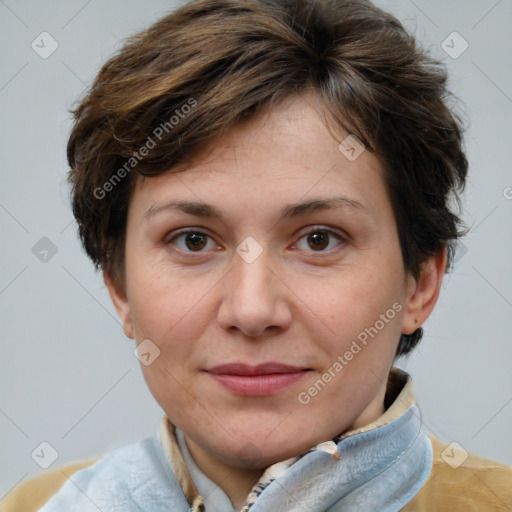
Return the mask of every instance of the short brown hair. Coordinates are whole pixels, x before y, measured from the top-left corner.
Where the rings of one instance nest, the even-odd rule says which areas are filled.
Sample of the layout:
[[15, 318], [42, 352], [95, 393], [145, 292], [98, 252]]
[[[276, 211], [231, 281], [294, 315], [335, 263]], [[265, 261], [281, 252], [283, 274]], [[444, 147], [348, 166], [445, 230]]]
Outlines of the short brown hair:
[[[468, 163], [462, 148], [461, 120], [448, 105], [447, 75], [444, 66], [424, 52], [396, 18], [363, 0], [195, 0], [154, 23], [150, 28], [128, 39], [120, 51], [105, 63], [92, 85], [73, 112], [75, 122], [67, 146], [73, 209], [83, 246], [97, 268], [105, 269], [119, 286], [124, 289], [124, 247], [128, 205], [136, 172], [146, 177], [177, 170], [177, 166], [236, 123], [290, 95], [308, 90], [317, 90], [332, 118], [358, 137], [384, 164], [387, 189], [394, 210], [405, 270], [418, 278], [423, 261], [447, 247], [449, 269], [453, 258], [453, 243], [462, 235], [461, 222], [449, 204], [453, 197], [460, 204], [458, 193], [464, 188]], [[407, 354], [423, 335], [422, 329], [401, 337], [397, 355]]]

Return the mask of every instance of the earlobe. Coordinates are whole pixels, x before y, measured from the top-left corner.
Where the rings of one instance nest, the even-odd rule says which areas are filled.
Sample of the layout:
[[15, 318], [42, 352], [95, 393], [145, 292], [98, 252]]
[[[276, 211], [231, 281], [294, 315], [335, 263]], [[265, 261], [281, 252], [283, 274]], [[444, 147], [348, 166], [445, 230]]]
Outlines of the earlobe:
[[402, 323], [402, 334], [411, 334], [419, 328], [427, 320], [435, 306], [438, 299], [443, 277], [446, 270], [447, 258], [447, 249], [446, 245], [440, 252], [426, 260], [422, 265], [420, 275], [415, 281], [411, 276], [404, 310], [405, 310]]
[[115, 282], [111, 275], [104, 268], [103, 273], [103, 278], [114, 306], [122, 323], [124, 334], [128, 337], [134, 339], [133, 326], [132, 327], [130, 306], [127, 299], [125, 291], [121, 290]]

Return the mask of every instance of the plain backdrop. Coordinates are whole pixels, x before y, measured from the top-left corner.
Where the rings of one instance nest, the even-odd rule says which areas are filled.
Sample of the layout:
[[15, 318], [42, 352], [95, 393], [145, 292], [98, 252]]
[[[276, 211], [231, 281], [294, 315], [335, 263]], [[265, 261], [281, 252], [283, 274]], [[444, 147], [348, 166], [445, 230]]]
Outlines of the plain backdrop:
[[[145, 386], [137, 359], [133, 356], [134, 341], [125, 338], [100, 275], [96, 273], [79, 245], [69, 203], [66, 176], [65, 146], [70, 126], [69, 108], [125, 37], [147, 26], [178, 4], [163, 0], [0, 0], [0, 135], [1, 153], [0, 220], [1, 238], [0, 283], [1, 340], [0, 375], [0, 500], [17, 484], [43, 471], [32, 456], [50, 443], [58, 457], [50, 469], [67, 462], [100, 455], [128, 443], [155, 434], [163, 413]], [[428, 428], [446, 442], [455, 441], [471, 452], [512, 465], [510, 429], [512, 422], [512, 229], [511, 117], [512, 111], [512, 30], [512, 3], [508, 0], [380, 0], [375, 3], [395, 14], [433, 55], [445, 61], [449, 69], [451, 88], [463, 103], [459, 107], [469, 124], [465, 143], [470, 161], [470, 175], [464, 201], [464, 220], [472, 228], [460, 247], [455, 272], [445, 278], [439, 303], [425, 326], [426, 337], [411, 358], [398, 362], [414, 376], [415, 391]]]

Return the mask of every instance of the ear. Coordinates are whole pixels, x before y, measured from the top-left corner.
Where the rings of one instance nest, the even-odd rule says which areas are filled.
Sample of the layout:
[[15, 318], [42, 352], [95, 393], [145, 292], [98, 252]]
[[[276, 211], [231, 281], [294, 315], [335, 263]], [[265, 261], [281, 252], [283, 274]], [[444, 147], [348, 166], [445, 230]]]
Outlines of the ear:
[[110, 274], [104, 268], [103, 273], [103, 278], [115, 308], [122, 323], [124, 334], [128, 337], [134, 339], [133, 326], [132, 327], [130, 306], [127, 299], [125, 292], [119, 288]]
[[441, 251], [424, 262], [421, 267], [420, 275], [417, 280], [409, 276], [409, 282], [402, 325], [402, 334], [411, 334], [420, 327], [429, 317], [437, 302], [444, 274], [445, 274], [447, 262], [447, 247], [445, 246]]

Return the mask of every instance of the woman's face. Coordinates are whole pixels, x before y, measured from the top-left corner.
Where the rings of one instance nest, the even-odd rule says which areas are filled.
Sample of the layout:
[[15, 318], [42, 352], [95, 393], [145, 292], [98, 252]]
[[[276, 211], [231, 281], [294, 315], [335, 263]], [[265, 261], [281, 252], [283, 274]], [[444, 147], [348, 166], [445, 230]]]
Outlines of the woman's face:
[[313, 93], [292, 98], [226, 133], [183, 172], [139, 180], [131, 202], [127, 224], [126, 253], [126, 294], [117, 305], [127, 335], [143, 343], [143, 373], [151, 392], [168, 416], [204, 454], [237, 467], [264, 466], [299, 453], [342, 432], [376, 419], [383, 411], [385, 385], [402, 330], [410, 318], [406, 308], [411, 283], [404, 270], [396, 224], [378, 160], [370, 152], [339, 148], [339, 143], [350, 134], [344, 132], [336, 141], [322, 121], [322, 104]]

